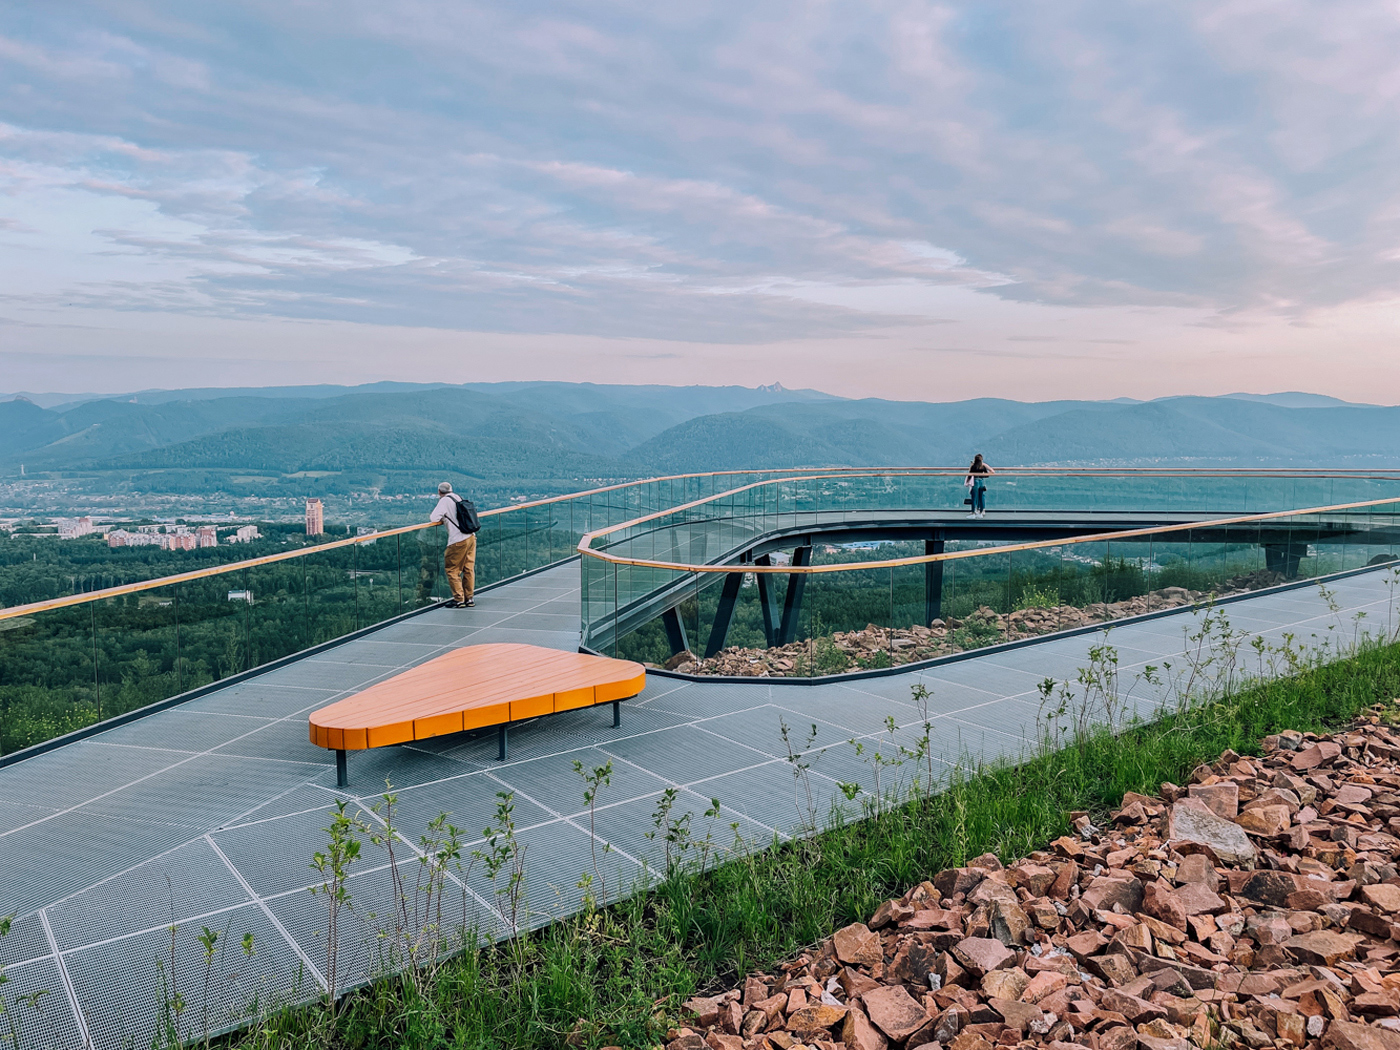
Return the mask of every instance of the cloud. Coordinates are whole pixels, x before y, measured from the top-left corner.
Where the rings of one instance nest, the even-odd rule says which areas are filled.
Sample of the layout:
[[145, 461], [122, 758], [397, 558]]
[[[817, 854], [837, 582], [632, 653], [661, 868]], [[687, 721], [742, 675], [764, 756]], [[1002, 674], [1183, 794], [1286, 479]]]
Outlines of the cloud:
[[[1247, 334], [1276, 316], [1305, 331], [1316, 314], [1400, 293], [1400, 142], [1392, 133], [1400, 105], [1400, 18], [1382, 0], [1290, 0], [1119, 6], [1111, 19], [1087, 0], [1036, 6], [995, 0], [718, 4], [504, 5], [468, 0], [253, 0], [230, 9], [76, 3], [41, 6], [0, 39], [0, 233], [7, 310], [83, 309], [231, 317], [275, 317], [487, 331], [749, 343], [875, 335], [953, 319], [942, 298], [967, 292], [1006, 318], [1029, 305], [1085, 311], [1174, 308], [1194, 326]], [[1011, 323], [970, 345], [1053, 338], [1015, 335]], [[1115, 338], [1076, 331], [1057, 340], [1131, 344]]]

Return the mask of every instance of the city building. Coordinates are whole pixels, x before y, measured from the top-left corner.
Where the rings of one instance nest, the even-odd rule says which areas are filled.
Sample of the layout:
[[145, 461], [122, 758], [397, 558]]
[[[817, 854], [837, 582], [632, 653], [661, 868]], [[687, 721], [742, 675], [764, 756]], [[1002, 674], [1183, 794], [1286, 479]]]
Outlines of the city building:
[[235, 533], [227, 538], [227, 542], [232, 543], [248, 543], [258, 540], [262, 538], [256, 525], [246, 525], [237, 529]]
[[[377, 535], [377, 529], [372, 526], [357, 526], [356, 535], [360, 537], [369, 536]], [[374, 544], [377, 540], [368, 540], [362, 545], [366, 546]]]
[[216, 547], [218, 542], [216, 526], [206, 525], [196, 529], [195, 535], [197, 542], [197, 546], [201, 548], [210, 547]]
[[147, 532], [132, 532], [119, 528], [110, 531], [107, 536], [107, 543], [110, 548], [159, 545], [160, 536]]
[[249, 604], [253, 604], [253, 592], [250, 590], [230, 590], [227, 594], [227, 600], [231, 602], [234, 601], [243, 601]]
[[195, 550], [198, 544], [197, 538], [194, 534], [187, 532], [162, 533], [157, 539], [162, 549], [177, 550]]
[[92, 534], [95, 530], [91, 517], [85, 517], [73, 519], [59, 519], [57, 526], [59, 539], [71, 539]]
[[324, 531], [322, 502], [317, 498], [307, 498], [306, 503], [306, 535], [311, 536], [317, 536], [322, 535]]

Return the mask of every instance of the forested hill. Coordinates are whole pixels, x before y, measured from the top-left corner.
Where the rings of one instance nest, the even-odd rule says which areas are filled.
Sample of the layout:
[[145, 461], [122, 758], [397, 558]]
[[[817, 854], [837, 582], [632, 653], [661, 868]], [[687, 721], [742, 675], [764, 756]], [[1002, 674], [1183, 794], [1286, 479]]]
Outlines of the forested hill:
[[552, 383], [446, 385], [376, 384], [372, 387], [162, 391], [43, 407], [23, 399], [0, 401], [0, 478], [27, 475], [119, 472], [149, 488], [199, 472], [198, 485], [224, 476], [241, 486], [311, 475], [355, 475], [354, 486], [379, 486], [399, 472], [449, 472], [484, 480], [605, 478], [750, 467], [961, 464], [979, 450], [995, 465], [1077, 465], [1400, 466], [1400, 408], [1348, 404], [1316, 395], [1296, 394], [1169, 398], [1145, 403], [1065, 401], [1034, 403], [989, 399], [944, 403], [844, 399], [812, 391], [729, 387], [639, 387]]

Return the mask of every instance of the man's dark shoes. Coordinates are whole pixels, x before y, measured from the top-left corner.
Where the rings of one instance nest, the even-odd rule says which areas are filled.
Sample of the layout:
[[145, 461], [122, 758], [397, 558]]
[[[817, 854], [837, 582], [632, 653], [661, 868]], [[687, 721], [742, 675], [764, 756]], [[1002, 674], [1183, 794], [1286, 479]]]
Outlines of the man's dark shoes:
[[445, 602], [443, 607], [451, 609], [463, 607], [463, 603], [453, 599], [452, 599]]
[[470, 598], [463, 603], [465, 607], [475, 607], [475, 603], [474, 599]]

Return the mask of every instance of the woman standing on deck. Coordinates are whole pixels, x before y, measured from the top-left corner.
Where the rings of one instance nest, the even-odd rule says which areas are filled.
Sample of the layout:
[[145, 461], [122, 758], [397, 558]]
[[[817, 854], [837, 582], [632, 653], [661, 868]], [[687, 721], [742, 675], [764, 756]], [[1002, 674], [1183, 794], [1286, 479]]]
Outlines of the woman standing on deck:
[[970, 516], [978, 518], [984, 517], [985, 511], [985, 478], [996, 473], [984, 460], [982, 454], [977, 453], [970, 466], [965, 482], [970, 491], [970, 502], [972, 509]]

